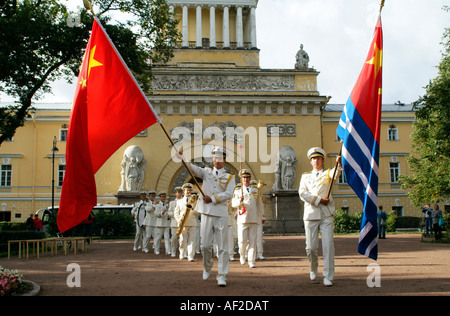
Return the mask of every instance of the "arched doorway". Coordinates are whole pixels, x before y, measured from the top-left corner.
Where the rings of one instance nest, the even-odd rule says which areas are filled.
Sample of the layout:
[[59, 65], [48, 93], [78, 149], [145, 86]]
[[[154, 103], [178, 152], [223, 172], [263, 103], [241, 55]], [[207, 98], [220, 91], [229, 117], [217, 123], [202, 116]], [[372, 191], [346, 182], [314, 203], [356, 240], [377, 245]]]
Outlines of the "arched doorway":
[[[181, 162], [174, 162], [171, 158], [161, 171], [157, 179], [156, 188], [157, 191], [166, 191], [170, 195], [174, 195], [174, 189], [188, 182], [197, 185]], [[226, 171], [235, 175], [236, 175], [235, 180], [240, 181], [238, 176], [240, 168], [240, 163], [237, 158], [237, 153], [229, 150], [227, 153], [228, 157], [233, 156], [234, 158], [231, 163], [227, 162], [224, 167]], [[194, 164], [201, 167], [213, 167], [212, 160], [207, 157], [194, 157]], [[254, 172], [248, 163], [245, 160], [242, 164], [242, 168], [248, 169], [254, 177]], [[191, 148], [193, 153], [197, 152], [194, 147]], [[202, 179], [197, 179], [200, 185], [202, 184]], [[201, 145], [206, 146], [207, 144]]]

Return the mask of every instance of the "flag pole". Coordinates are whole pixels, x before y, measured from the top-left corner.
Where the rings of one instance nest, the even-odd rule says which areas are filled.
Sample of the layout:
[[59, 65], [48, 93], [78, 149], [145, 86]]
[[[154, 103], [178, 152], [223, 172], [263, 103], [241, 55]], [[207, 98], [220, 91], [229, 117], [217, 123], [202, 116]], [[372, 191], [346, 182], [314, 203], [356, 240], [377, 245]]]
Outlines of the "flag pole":
[[[202, 190], [197, 180], [190, 169], [186, 162], [182, 159], [182, 162], [184, 166], [187, 170], [195, 182], [199, 190], [203, 196], [206, 196]], [[163, 130], [165, 134], [169, 140], [176, 151], [177, 152], [179, 152], [176, 147], [175, 144], [164, 126], [160, 120], [159, 124]]]
[[381, 12], [384, 6], [385, 0], [381, 0], [381, 2], [379, 12], [381, 15]]
[[[144, 93], [134, 77], [126, 64], [123, 60], [120, 54], [117, 52], [127, 70], [129, 71], [131, 76], [135, 82], [137, 87], [139, 87], [139, 89], [147, 102], [150, 108], [153, 112], [158, 122], [162, 129], [174, 148], [178, 151], [172, 139], [163, 125], [161, 120], [151, 105], [146, 98]], [[200, 191], [203, 196], [205, 196], [205, 195], [197, 180], [193, 174], [189, 167], [183, 159], [182, 162], [184, 166], [187, 170], [195, 182]], [[96, 18], [97, 18], [95, 14], [94, 13], [92, 5], [89, 0], [83, 0], [84, 7], [89, 11], [91, 11], [92, 15]], [[101, 25], [100, 21], [98, 21], [99, 25]], [[114, 49], [116, 49], [114, 45], [113, 44]], [[105, 30], [105, 34], [107, 34], [106, 32]]]
[[[329, 198], [329, 195], [330, 197], [332, 187], [335, 180], [335, 177], [337, 172], [338, 164], [339, 164], [337, 160], [335, 166], [333, 173], [333, 175], [331, 179], [331, 183], [329, 189], [328, 188], [327, 198]], [[341, 156], [343, 143], [342, 143], [340, 151], [338, 155], [339, 156]]]
[[83, 4], [87, 11], [91, 11], [92, 15], [95, 17], [96, 17], [95, 13], [94, 13], [92, 5], [90, 1], [88, 0], [83, 0]]

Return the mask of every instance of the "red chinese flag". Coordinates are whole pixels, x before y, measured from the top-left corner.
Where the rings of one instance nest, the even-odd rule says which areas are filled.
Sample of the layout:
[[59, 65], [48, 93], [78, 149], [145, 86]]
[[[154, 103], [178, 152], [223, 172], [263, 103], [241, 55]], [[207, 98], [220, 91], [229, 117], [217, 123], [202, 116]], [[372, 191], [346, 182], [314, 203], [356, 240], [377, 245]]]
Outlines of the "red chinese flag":
[[59, 230], [63, 232], [77, 225], [87, 218], [91, 210], [97, 203], [96, 185], [94, 175], [112, 154], [131, 138], [160, 120], [100, 23], [96, 18], [93, 24], [91, 36], [88, 43], [79, 77], [69, 124], [66, 151], [66, 167], [57, 221]]

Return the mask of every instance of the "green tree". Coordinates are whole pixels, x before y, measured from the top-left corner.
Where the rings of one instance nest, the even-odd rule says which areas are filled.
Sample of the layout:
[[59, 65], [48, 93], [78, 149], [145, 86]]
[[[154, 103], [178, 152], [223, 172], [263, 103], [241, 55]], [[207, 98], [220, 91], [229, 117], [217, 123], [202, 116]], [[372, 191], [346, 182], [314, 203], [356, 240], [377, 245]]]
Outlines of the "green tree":
[[442, 44], [444, 48], [442, 52], [442, 59], [438, 68], [438, 76], [432, 80], [426, 88], [426, 94], [418, 99], [413, 105], [416, 111], [416, 121], [414, 124], [414, 130], [411, 136], [412, 142], [412, 151], [407, 160], [411, 171], [411, 175], [403, 176], [400, 179], [404, 188], [409, 190], [409, 196], [414, 204], [418, 206], [425, 202], [437, 202], [450, 197], [450, 29], [446, 28], [444, 34]]
[[[62, 79], [70, 83], [77, 76], [94, 17], [83, 8], [78, 12], [69, 12], [63, 0], [5, 0], [0, 5], [0, 91], [18, 99], [17, 103], [12, 106], [0, 108], [0, 145], [4, 140], [13, 136], [17, 128], [23, 125], [27, 117], [30, 117], [32, 100], [36, 100], [44, 94], [51, 92], [51, 82]], [[176, 26], [176, 22], [169, 12], [169, 8], [165, 0], [94, 0], [93, 5], [100, 20], [125, 61], [144, 89], [148, 91], [151, 81], [151, 66], [157, 63], [164, 63], [173, 57], [173, 47], [179, 36]], [[113, 21], [108, 14], [116, 11], [122, 12], [131, 18], [125, 22]], [[72, 16], [80, 17], [75, 25], [71, 19]]]

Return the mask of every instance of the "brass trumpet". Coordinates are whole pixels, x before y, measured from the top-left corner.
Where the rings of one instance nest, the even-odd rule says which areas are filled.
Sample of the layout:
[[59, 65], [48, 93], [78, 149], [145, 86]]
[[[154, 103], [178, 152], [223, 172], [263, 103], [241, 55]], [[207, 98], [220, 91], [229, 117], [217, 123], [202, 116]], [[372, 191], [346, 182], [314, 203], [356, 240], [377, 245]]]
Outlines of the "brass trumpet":
[[263, 186], [267, 185], [261, 180], [258, 180], [258, 182], [257, 187], [259, 191]]
[[198, 197], [197, 195], [191, 195], [186, 205], [186, 209], [184, 214], [183, 215], [181, 223], [177, 230], [176, 235], [179, 236], [182, 232], [184, 229], [184, 227], [186, 224], [187, 219], [190, 213], [194, 208], [196, 204]]
[[257, 189], [258, 193], [257, 197], [259, 198], [261, 194], [261, 191], [262, 187], [266, 185], [262, 180], [258, 180]]

